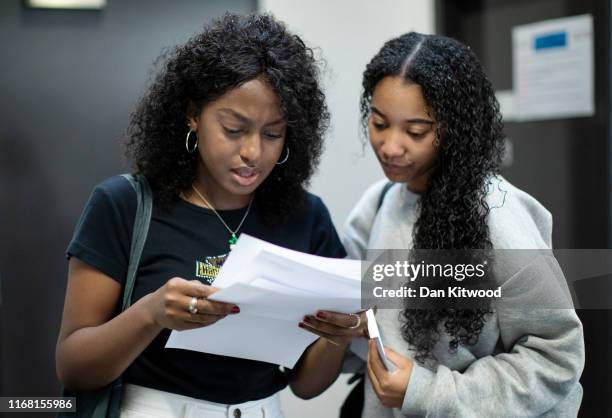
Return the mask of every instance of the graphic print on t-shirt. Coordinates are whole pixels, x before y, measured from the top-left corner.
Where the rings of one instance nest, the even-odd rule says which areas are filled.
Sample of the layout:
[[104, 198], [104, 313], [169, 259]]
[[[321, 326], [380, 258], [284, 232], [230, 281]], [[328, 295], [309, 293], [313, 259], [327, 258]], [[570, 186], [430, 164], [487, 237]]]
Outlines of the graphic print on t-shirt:
[[196, 260], [196, 267], [195, 276], [199, 278], [204, 280], [208, 285], [212, 285], [218, 274], [220, 270], [228, 256], [228, 254], [222, 254], [224, 255], [212, 256], [207, 256], [204, 261]]

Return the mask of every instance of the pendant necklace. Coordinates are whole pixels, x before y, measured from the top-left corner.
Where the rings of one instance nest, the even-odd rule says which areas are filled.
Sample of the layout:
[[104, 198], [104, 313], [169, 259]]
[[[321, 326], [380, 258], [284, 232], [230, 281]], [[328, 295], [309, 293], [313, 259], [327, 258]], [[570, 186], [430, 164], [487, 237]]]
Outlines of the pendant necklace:
[[205, 198], [197, 189], [192, 183], [192, 188], [197, 195], [203, 202], [206, 206], [212, 210], [221, 222], [231, 235], [228, 241], [230, 252], [235, 246], [237, 241], [237, 237], [236, 235], [243, 224], [245, 220], [248, 215], [253, 201], [253, 197], [250, 198], [249, 204], [245, 213], [237, 228], [233, 230], [229, 227], [220, 215], [215, 209]]

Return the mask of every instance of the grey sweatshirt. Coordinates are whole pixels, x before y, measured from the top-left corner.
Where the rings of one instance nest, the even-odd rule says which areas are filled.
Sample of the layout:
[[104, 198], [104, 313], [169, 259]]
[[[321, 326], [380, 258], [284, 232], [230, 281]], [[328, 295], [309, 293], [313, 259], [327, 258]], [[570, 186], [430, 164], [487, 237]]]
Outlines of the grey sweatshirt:
[[[461, 345], [452, 354], [448, 348], [449, 335], [443, 334], [432, 352], [434, 359], [423, 365], [415, 361], [401, 410], [384, 408], [378, 399], [367, 376], [363, 418], [375, 418], [415, 416], [442, 417], [576, 417], [582, 398], [582, 387], [578, 381], [584, 367], [584, 343], [582, 325], [573, 309], [524, 309], [524, 307], [543, 306], [551, 299], [565, 300], [570, 307], [568, 287], [563, 281], [554, 288], [537, 286], [539, 279], [558, 267], [555, 257], [543, 255], [525, 263], [522, 269], [502, 272], [504, 297], [493, 302], [493, 314], [489, 317], [475, 345]], [[350, 258], [365, 259], [369, 249], [406, 249], [412, 247], [412, 229], [417, 216], [418, 196], [407, 189], [405, 184], [395, 184], [388, 190], [381, 207], [376, 209], [386, 179], [373, 185], [367, 190], [349, 216], [345, 227], [344, 244]], [[532, 197], [500, 177], [495, 177], [488, 188], [487, 202], [491, 210], [487, 219], [494, 249], [546, 249], [551, 247], [552, 218], [550, 213]], [[376, 317], [386, 346], [405, 356], [413, 358], [414, 352], [401, 335], [400, 310], [379, 308]]]

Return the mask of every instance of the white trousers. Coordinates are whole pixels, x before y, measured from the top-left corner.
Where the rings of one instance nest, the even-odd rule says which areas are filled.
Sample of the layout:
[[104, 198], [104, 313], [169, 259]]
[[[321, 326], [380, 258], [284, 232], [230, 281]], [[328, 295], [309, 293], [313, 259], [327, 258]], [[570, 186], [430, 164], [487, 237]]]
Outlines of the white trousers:
[[211, 402], [136, 385], [130, 384], [124, 384], [124, 391], [121, 406], [121, 418], [193, 418], [197, 417], [214, 418], [284, 418], [280, 405], [280, 397], [278, 393], [263, 399], [234, 405], [230, 405]]

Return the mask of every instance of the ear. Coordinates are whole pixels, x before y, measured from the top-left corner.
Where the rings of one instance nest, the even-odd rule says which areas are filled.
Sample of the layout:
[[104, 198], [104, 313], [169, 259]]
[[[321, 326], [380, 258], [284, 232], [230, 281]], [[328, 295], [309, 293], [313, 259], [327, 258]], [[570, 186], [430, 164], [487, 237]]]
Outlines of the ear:
[[197, 133], [198, 124], [199, 120], [199, 114], [197, 106], [191, 101], [189, 101], [186, 112], [186, 122], [189, 129]]
[[198, 124], [198, 116], [194, 117], [190, 115], [187, 115], [187, 125], [190, 130], [194, 132], [197, 132]]

